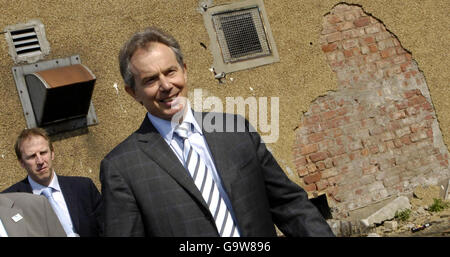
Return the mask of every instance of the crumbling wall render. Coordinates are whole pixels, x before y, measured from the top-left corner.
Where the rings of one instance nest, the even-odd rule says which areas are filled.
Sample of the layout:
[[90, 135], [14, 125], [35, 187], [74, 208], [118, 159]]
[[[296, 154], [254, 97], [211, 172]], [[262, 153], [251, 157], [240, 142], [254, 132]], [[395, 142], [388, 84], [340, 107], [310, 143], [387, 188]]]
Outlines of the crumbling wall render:
[[443, 141], [438, 122], [424, 76], [411, 54], [402, 47], [396, 36], [389, 32], [381, 22], [356, 5], [338, 4], [324, 18], [320, 43], [328, 63], [337, 76], [338, 89], [316, 99], [310, 106], [308, 112], [304, 113], [296, 133], [296, 142], [294, 149], [296, 168], [304, 187], [308, 192], [316, 195], [326, 193], [334, 218], [345, 218], [349, 211], [401, 194], [410, 192], [418, 185], [435, 185], [441, 180], [450, 177], [448, 158], [448, 150]]

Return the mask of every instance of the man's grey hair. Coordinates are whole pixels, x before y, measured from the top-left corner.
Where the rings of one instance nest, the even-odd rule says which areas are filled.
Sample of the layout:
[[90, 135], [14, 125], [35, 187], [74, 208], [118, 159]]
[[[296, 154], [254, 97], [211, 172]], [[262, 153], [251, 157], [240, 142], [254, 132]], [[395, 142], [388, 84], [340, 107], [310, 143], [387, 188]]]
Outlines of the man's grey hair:
[[154, 27], [147, 27], [145, 30], [135, 33], [122, 47], [119, 53], [119, 63], [121, 75], [124, 81], [125, 85], [129, 87], [134, 90], [135, 88], [135, 82], [133, 74], [131, 70], [130, 60], [133, 55], [138, 49], [148, 47], [149, 43], [156, 42], [161, 43], [171, 48], [175, 54], [177, 61], [181, 67], [184, 67], [183, 57], [180, 46], [176, 39], [174, 37], [158, 28]]

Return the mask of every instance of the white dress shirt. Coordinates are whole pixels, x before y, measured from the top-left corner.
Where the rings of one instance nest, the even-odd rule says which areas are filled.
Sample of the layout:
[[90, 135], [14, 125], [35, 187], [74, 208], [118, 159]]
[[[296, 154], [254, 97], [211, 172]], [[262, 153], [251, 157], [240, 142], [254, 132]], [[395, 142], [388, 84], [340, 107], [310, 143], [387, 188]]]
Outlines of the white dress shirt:
[[[223, 186], [222, 181], [216, 169], [210, 150], [204, 137], [201, 129], [196, 120], [188, 102], [186, 115], [182, 121], [192, 123], [194, 128], [193, 131], [188, 134], [189, 141], [193, 149], [197, 152], [208, 167], [212, 172], [213, 178], [229, 211], [235, 221], [235, 224], [237, 224], [232, 206], [228, 196]], [[149, 113], [147, 113], [149, 119], [154, 126], [167, 143], [183, 165], [184, 167], [183, 152], [183, 143], [181, 138], [177, 136], [174, 137], [174, 131], [178, 124], [173, 123], [170, 121], [159, 118]]]
[[1, 220], [0, 218], [0, 237], [8, 237], [8, 235], [5, 229]]
[[[73, 225], [68, 208], [63, 196], [58, 180], [56, 173], [53, 170], [53, 177], [48, 187], [53, 188], [52, 193], [53, 198], [62, 209], [65, 216], [69, 218], [67, 219], [70, 223], [71, 232], [66, 236], [71, 237], [76, 237], [80, 236], [74, 231]], [[28, 175], [28, 180], [32, 188], [33, 194], [40, 195], [41, 195], [42, 192], [46, 187], [36, 182], [29, 176]]]

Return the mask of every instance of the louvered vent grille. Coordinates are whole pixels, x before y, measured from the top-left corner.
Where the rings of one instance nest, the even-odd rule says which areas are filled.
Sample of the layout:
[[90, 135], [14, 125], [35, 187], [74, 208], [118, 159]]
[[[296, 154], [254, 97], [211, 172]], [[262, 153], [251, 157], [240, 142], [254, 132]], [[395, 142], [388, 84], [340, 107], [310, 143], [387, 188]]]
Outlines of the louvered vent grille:
[[38, 37], [36, 32], [34, 28], [27, 28], [27, 29], [12, 31], [10, 32], [14, 47], [16, 52], [18, 56], [23, 55], [29, 53], [33, 53], [40, 54], [41, 52], [41, 48], [40, 46]]
[[16, 64], [25, 62], [30, 63], [34, 63], [42, 59], [49, 54], [50, 50], [50, 46], [46, 38], [45, 34], [45, 30], [44, 26], [40, 20], [36, 19], [32, 19], [26, 23], [11, 25], [5, 27], [5, 37], [9, 47], [9, 53], [13, 59]]

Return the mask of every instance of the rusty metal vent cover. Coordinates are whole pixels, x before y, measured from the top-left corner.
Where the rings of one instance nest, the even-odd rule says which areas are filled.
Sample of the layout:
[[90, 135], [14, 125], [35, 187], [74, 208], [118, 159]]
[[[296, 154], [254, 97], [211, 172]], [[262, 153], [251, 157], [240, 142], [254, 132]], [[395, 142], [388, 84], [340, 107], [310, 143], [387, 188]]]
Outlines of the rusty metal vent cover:
[[213, 22], [215, 27], [225, 63], [228, 63], [253, 58], [270, 55], [271, 53], [267, 40], [261, 19], [258, 7], [257, 6], [247, 9], [221, 13], [213, 15]]
[[228, 4], [214, 6], [209, 2], [205, 2], [201, 3], [201, 12], [203, 13], [204, 23], [210, 39], [210, 49], [214, 59], [213, 67], [216, 74], [224, 74], [273, 63], [279, 61], [279, 57], [275, 43], [271, 31], [264, 5], [262, 0], [246, 0]]
[[32, 64], [13, 66], [12, 71], [28, 128], [40, 127], [43, 128], [51, 135], [61, 132], [79, 129], [83, 129], [87, 126], [98, 124], [96, 113], [91, 99], [96, 78], [90, 69], [82, 64], [79, 55], [75, 55], [69, 57], [37, 62]]
[[42, 127], [63, 121], [87, 116], [96, 78], [92, 72], [85, 66], [80, 64], [71, 65], [47, 70], [39, 71], [25, 75], [25, 79], [38, 126]]
[[44, 25], [38, 20], [32, 20], [27, 23], [23, 24], [12, 25], [5, 28], [5, 36], [9, 46], [9, 52], [15, 63], [27, 62], [28, 63], [33, 63], [44, 58], [45, 55], [49, 54], [49, 44], [45, 36], [45, 32]]

